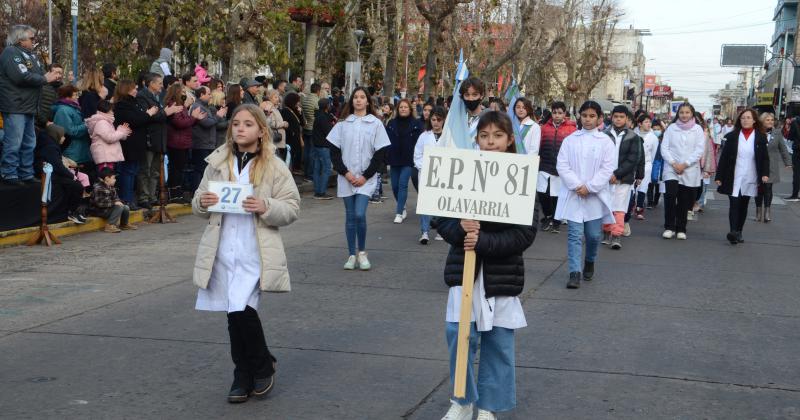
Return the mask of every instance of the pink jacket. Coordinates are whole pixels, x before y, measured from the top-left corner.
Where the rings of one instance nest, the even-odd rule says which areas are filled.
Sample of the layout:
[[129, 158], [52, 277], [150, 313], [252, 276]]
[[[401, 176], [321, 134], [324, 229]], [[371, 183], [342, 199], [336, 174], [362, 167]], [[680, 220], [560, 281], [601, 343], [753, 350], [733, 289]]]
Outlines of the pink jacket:
[[202, 67], [198, 64], [195, 68], [194, 71], [197, 77], [200, 84], [205, 84], [211, 81], [211, 79], [208, 75], [207, 70]]
[[106, 163], [120, 162], [125, 160], [120, 143], [118, 143], [128, 137], [119, 127], [115, 129], [113, 124], [114, 120], [113, 116], [102, 112], [98, 112], [86, 120], [86, 124], [92, 141], [90, 151], [95, 164]]

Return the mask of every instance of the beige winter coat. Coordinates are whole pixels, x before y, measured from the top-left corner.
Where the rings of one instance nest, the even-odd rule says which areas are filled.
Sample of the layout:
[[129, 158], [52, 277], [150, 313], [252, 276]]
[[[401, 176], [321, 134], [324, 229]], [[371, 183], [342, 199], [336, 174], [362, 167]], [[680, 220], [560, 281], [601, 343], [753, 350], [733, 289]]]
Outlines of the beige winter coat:
[[[290, 224], [298, 218], [300, 198], [298, 190], [290, 172], [284, 163], [274, 156], [267, 167], [267, 172], [259, 185], [254, 188], [254, 195], [267, 203], [267, 211], [260, 216], [256, 216], [256, 235], [258, 239], [261, 258], [260, 290], [267, 292], [287, 292], [291, 289], [286, 257], [279, 228]], [[228, 146], [223, 144], [206, 158], [208, 165], [192, 201], [193, 213], [208, 220], [198, 248], [193, 274], [194, 284], [204, 289], [208, 287], [220, 239], [222, 214], [209, 212], [200, 206], [200, 195], [208, 190], [208, 181], [230, 182], [230, 165], [226, 159], [229, 155]]]

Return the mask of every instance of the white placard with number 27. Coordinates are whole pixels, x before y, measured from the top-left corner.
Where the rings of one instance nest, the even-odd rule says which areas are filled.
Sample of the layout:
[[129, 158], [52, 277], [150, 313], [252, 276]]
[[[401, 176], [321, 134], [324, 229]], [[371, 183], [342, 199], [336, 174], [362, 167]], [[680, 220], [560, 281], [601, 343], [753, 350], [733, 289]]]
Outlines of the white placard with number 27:
[[217, 195], [219, 199], [218, 203], [212, 206], [208, 207], [208, 211], [226, 213], [247, 214], [243, 207], [244, 200], [249, 196], [253, 195], [253, 185], [215, 181], [209, 181], [208, 186], [208, 191]]

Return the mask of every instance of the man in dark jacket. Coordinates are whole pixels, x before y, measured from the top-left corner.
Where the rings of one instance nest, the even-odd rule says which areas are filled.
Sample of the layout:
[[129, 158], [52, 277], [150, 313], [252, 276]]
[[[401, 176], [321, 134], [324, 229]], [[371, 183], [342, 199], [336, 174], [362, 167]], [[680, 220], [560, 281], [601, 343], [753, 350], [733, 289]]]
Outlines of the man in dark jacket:
[[157, 200], [158, 196], [158, 185], [160, 174], [160, 168], [163, 161], [162, 156], [166, 151], [167, 117], [182, 110], [183, 106], [179, 104], [164, 108], [158, 99], [163, 87], [163, 81], [161, 76], [150, 72], [144, 78], [145, 88], [139, 91], [136, 99], [142, 109], [158, 108], [158, 112], [150, 118], [146, 128], [146, 152], [144, 157], [141, 161], [137, 178], [138, 189], [137, 193], [139, 206], [150, 209]]
[[625, 229], [624, 217], [628, 210], [632, 191], [638, 175], [640, 180], [643, 176], [643, 166], [639, 172], [641, 161], [644, 157], [643, 148], [643, 141], [632, 129], [628, 128], [628, 122], [632, 117], [630, 110], [625, 105], [618, 105], [613, 109], [611, 126], [605, 133], [610, 137], [616, 146], [618, 158], [618, 166], [609, 181], [613, 186], [612, 207], [616, 223], [603, 225], [603, 229], [605, 234], [602, 243], [611, 245], [612, 249], [622, 249], [621, 237]]
[[34, 177], [33, 167], [36, 138], [34, 119], [38, 111], [42, 86], [60, 79], [60, 74], [51, 71], [45, 74], [41, 64], [33, 50], [36, 30], [28, 25], [13, 25], [5, 42], [7, 46], [0, 55], [0, 112], [3, 118], [4, 128], [2, 159], [0, 163], [0, 181], [13, 185], [38, 182]]
[[800, 201], [800, 123], [800, 117], [795, 117], [793, 122], [792, 122], [788, 139], [792, 140], [792, 169], [793, 173], [792, 182], [792, 191], [790, 196], [784, 200], [794, 202]]
[[240, 85], [244, 91], [242, 100], [242, 104], [250, 104], [259, 105], [260, 103], [258, 97], [258, 88], [262, 85], [253, 79], [249, 78], [242, 78], [240, 81]]
[[112, 63], [106, 63], [102, 66], [102, 70], [104, 77], [104, 85], [108, 91], [106, 98], [107, 99], [113, 98], [118, 80], [117, 66]]
[[[43, 129], [47, 127], [48, 123], [53, 121], [53, 115], [52, 106], [58, 98], [57, 90], [63, 85], [61, 79], [43, 85], [40, 97], [39, 106], [35, 119], [35, 124], [37, 128]], [[56, 72], [60, 75], [63, 75], [63, 67], [59, 64], [53, 64], [49, 67], [51, 71]]]
[[86, 223], [85, 208], [82, 204], [83, 199], [82, 195], [84, 190], [82, 185], [75, 178], [75, 174], [63, 164], [60, 146], [64, 138], [64, 128], [51, 123], [45, 130], [37, 130], [37, 141], [35, 149], [36, 174], [41, 174], [44, 163], [49, 163], [53, 168], [51, 182], [53, 186], [61, 186], [61, 188], [54, 188], [54, 194], [63, 193], [64, 206], [67, 210], [68, 219], [78, 224]]
[[313, 144], [312, 171], [312, 175], [314, 186], [314, 199], [323, 200], [329, 200], [334, 197], [326, 193], [331, 172], [331, 162], [330, 151], [327, 145], [328, 143], [326, 139], [328, 134], [336, 123], [336, 118], [330, 113], [331, 101], [326, 98], [318, 99], [318, 109], [316, 112], [311, 137]]

